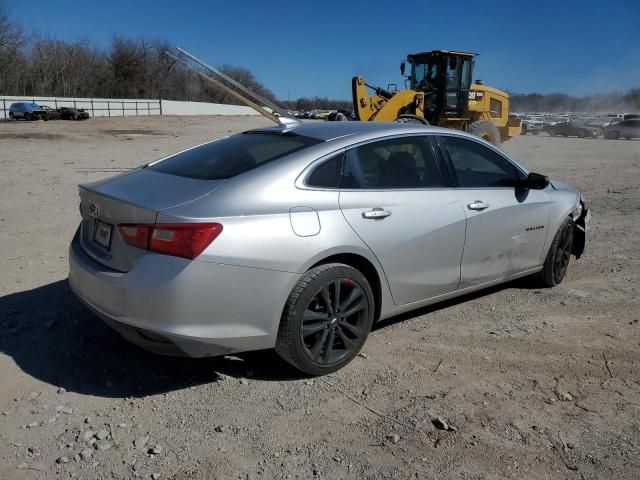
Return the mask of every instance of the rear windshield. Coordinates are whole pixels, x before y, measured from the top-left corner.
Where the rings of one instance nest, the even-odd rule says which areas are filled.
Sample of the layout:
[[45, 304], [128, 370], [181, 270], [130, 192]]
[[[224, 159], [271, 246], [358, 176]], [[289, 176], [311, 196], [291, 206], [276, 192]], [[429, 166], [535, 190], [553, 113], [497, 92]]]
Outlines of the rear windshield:
[[228, 179], [267, 163], [321, 142], [319, 139], [288, 133], [246, 132], [206, 144], [175, 155], [167, 159], [146, 167], [154, 171], [197, 179], [211, 180]]

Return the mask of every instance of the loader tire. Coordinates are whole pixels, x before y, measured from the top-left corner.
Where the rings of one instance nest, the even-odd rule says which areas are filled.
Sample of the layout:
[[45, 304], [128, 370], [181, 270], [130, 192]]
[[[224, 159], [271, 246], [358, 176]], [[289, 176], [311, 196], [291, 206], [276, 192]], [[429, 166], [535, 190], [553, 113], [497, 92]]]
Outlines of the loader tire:
[[479, 120], [472, 123], [467, 127], [467, 132], [479, 137], [483, 139], [496, 146], [500, 146], [501, 141], [499, 132], [496, 126], [492, 123], [488, 121], [483, 120]]
[[394, 121], [397, 123], [414, 123], [426, 125], [429, 125], [429, 122], [425, 119], [419, 116], [411, 114], [402, 114]]

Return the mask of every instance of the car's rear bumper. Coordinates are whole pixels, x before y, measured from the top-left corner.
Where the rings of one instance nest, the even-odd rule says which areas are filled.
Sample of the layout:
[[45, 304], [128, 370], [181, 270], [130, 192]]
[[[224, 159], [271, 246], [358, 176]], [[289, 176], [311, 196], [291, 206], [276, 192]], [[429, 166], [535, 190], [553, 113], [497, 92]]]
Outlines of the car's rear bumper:
[[150, 253], [141, 258], [131, 270], [125, 273], [114, 271], [96, 262], [84, 252], [76, 235], [70, 247], [69, 256], [70, 265], [69, 282], [73, 293], [104, 321], [128, 340], [146, 349], [162, 354], [198, 357], [221, 355], [237, 352], [274, 347], [280, 318], [285, 302], [299, 275], [293, 273], [196, 261]]

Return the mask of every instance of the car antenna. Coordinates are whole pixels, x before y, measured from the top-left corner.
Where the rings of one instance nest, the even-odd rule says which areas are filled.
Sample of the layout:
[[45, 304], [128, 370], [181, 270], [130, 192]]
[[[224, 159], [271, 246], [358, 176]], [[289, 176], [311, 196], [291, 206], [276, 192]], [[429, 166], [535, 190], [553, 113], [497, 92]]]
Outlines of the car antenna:
[[[284, 127], [289, 127], [303, 122], [294, 117], [288, 112], [269, 100], [251, 90], [237, 81], [215, 68], [209, 65], [190, 53], [176, 46], [177, 54], [166, 50], [165, 54], [196, 74], [202, 78], [210, 82], [267, 118]], [[196, 62], [201, 68], [197, 68], [189, 62]], [[209, 72], [204, 72], [202, 68], [206, 69]], [[215, 78], [217, 75], [220, 79]], [[239, 89], [242, 93], [238, 92]]]

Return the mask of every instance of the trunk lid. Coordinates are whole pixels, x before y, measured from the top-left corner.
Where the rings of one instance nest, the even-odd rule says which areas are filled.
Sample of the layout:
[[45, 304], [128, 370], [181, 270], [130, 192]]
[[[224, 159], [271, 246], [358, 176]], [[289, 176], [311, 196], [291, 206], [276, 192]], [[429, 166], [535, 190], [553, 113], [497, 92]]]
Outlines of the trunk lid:
[[82, 217], [80, 241], [85, 252], [98, 262], [110, 268], [123, 272], [130, 270], [147, 251], [126, 244], [117, 230], [117, 224], [154, 224], [159, 211], [193, 201], [215, 191], [225, 180], [202, 180], [167, 174], [141, 168], [112, 178], [89, 184], [80, 185], [80, 212]]

